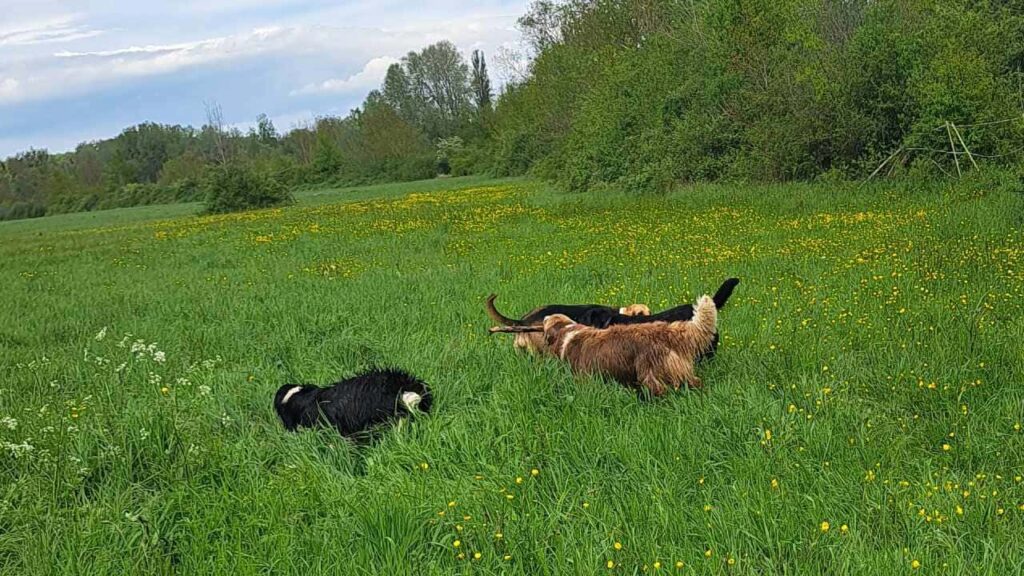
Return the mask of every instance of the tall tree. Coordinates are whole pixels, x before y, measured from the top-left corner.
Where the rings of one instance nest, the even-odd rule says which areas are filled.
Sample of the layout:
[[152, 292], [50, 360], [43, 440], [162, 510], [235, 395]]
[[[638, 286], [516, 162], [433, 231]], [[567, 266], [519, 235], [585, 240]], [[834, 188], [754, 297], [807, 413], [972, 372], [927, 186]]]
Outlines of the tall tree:
[[462, 56], [451, 42], [443, 41], [427, 47], [417, 53], [412, 51], [403, 60], [403, 65], [410, 80], [411, 94], [426, 104], [428, 109], [421, 127], [431, 139], [448, 136], [455, 133], [470, 107], [469, 69]]
[[279, 136], [275, 126], [266, 114], [260, 113], [257, 118], [257, 124], [255, 129], [256, 137], [261, 144], [272, 145], [278, 140]]
[[493, 94], [487, 70], [487, 66], [484, 54], [481, 50], [474, 50], [471, 57], [472, 71], [471, 87], [473, 93], [474, 103], [479, 111], [490, 110], [492, 103]]

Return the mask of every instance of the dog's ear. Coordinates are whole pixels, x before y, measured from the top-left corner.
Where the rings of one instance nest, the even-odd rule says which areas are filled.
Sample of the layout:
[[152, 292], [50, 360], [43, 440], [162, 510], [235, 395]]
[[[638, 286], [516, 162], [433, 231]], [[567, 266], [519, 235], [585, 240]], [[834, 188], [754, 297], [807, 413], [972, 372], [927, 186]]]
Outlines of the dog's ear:
[[545, 317], [543, 326], [544, 328], [544, 336], [546, 344], [550, 347], [555, 347], [561, 339], [562, 332], [566, 326], [572, 322], [566, 315], [557, 314]]

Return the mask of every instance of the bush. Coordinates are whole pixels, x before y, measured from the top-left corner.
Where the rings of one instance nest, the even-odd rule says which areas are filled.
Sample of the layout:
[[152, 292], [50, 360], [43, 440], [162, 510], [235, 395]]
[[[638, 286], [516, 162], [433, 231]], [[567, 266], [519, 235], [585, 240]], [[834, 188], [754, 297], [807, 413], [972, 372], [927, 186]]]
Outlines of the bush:
[[40, 217], [45, 216], [47, 211], [45, 206], [37, 202], [31, 202], [19, 201], [7, 206], [0, 206], [0, 221], [7, 220], [14, 220]]
[[221, 213], [242, 211], [290, 204], [294, 203], [294, 198], [289, 190], [270, 175], [256, 171], [251, 166], [236, 162], [226, 164], [211, 171], [207, 181], [206, 213]]

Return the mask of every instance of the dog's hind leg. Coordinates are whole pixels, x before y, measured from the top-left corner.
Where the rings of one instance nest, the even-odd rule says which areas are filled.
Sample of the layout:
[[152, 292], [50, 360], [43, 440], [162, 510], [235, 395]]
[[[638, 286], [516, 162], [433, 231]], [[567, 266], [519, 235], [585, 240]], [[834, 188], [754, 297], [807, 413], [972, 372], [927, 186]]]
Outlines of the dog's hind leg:
[[693, 362], [684, 361], [683, 364], [682, 377], [682, 381], [685, 382], [688, 387], [692, 389], [697, 389], [702, 388], [703, 384], [700, 378], [695, 374]]

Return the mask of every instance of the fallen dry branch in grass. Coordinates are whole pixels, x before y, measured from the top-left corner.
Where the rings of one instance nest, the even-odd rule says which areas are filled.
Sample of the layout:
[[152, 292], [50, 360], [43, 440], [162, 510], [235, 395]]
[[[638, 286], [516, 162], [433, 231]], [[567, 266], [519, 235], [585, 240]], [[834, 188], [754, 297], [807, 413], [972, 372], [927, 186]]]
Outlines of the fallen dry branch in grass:
[[544, 331], [543, 326], [498, 326], [492, 327], [488, 330], [491, 334], [498, 333], [541, 333]]

